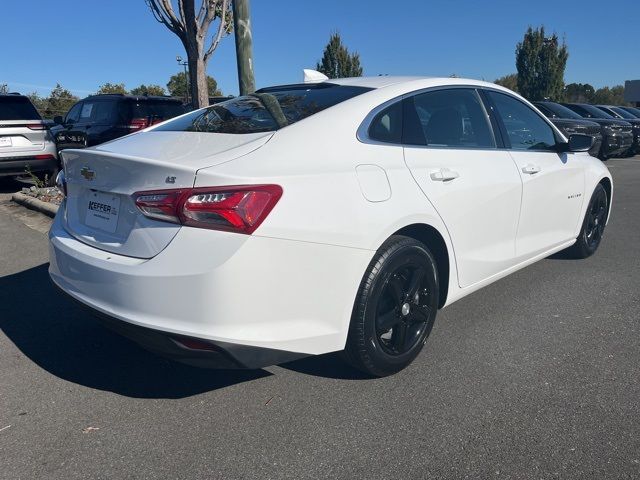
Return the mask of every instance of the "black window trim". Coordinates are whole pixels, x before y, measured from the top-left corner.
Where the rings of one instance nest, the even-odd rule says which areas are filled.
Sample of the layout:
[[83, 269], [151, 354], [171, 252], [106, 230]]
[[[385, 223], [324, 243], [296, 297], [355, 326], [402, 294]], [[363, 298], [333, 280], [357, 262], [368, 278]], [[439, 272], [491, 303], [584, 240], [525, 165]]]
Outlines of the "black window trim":
[[[457, 85], [442, 85], [420, 89], [400, 95], [381, 104], [376, 107], [367, 114], [357, 130], [356, 137], [361, 143], [376, 145], [395, 146], [407, 148], [426, 148], [436, 150], [458, 150], [481, 151], [494, 151], [503, 147], [503, 143], [502, 136], [496, 128], [497, 125], [490, 114], [484, 99], [481, 86], [466, 84], [459, 84]], [[425, 93], [442, 90], [453, 90], [455, 89], [475, 90], [477, 94], [488, 123], [489, 130], [493, 136], [496, 146], [490, 147], [450, 146], [444, 146], [426, 145], [386, 142], [370, 138], [369, 131], [371, 124], [378, 114], [390, 106], [397, 102], [403, 102], [403, 108], [411, 97]]]

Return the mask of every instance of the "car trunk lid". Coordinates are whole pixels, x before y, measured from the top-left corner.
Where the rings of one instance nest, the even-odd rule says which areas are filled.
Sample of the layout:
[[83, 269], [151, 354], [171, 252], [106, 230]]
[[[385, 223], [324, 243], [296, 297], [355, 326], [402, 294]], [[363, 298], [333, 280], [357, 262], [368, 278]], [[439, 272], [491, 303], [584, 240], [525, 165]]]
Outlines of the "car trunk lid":
[[244, 155], [258, 148], [268, 141], [272, 133], [237, 135], [189, 132], [156, 132], [152, 130], [133, 135], [89, 149], [77, 150], [64, 150], [62, 154], [67, 184], [67, 194], [65, 214], [65, 228], [78, 240], [106, 251], [138, 258], [150, 258], [156, 255], [168, 245], [180, 229], [179, 225], [147, 218], [137, 209], [132, 196], [135, 192], [164, 189], [189, 188], [193, 187], [197, 171], [202, 168], [211, 167]]

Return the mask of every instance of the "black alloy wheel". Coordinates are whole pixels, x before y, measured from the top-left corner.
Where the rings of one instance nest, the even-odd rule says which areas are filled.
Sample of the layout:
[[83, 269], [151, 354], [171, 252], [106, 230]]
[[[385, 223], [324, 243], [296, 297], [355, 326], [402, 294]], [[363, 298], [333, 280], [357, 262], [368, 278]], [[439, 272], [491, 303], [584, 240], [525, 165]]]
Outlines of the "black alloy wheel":
[[393, 236], [382, 245], [370, 263], [362, 281], [354, 307], [345, 353], [349, 362], [359, 369], [373, 376], [385, 376], [395, 373], [410, 364], [420, 352], [433, 326], [437, 312], [439, 295], [437, 267], [434, 257], [425, 245], [412, 238], [401, 236]]
[[569, 257], [581, 259], [586, 258], [594, 254], [602, 241], [609, 211], [609, 202], [607, 194], [602, 184], [598, 184], [593, 193], [589, 202], [580, 232], [576, 240], [576, 243], [565, 251]]

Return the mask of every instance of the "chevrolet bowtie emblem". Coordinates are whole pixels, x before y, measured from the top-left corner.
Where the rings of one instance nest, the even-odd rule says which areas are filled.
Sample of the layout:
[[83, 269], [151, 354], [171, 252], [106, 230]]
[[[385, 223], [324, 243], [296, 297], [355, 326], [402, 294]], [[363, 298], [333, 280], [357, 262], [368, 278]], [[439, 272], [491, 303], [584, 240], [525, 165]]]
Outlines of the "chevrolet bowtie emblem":
[[91, 170], [88, 166], [84, 166], [80, 171], [80, 173], [86, 180], [90, 181], [94, 180], [96, 175], [95, 171]]

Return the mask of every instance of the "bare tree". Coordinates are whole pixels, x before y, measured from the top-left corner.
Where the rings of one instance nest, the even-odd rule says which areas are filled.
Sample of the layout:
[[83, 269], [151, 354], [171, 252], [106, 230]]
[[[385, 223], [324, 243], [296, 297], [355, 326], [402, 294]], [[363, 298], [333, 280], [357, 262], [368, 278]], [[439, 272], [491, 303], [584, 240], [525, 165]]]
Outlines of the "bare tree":
[[[177, 16], [170, 0], [145, 0], [157, 21], [163, 24], [181, 40], [187, 54], [189, 73], [190, 89], [194, 106], [198, 108], [208, 105], [208, 90], [206, 74], [206, 68], [208, 61], [218, 46], [223, 36], [230, 33], [232, 29], [232, 14], [230, 8], [230, 0], [202, 0], [196, 15], [195, 0], [177, 0], [178, 10]], [[206, 47], [206, 40], [209, 28], [217, 18], [219, 22], [217, 30]]]

